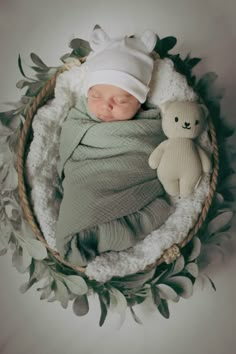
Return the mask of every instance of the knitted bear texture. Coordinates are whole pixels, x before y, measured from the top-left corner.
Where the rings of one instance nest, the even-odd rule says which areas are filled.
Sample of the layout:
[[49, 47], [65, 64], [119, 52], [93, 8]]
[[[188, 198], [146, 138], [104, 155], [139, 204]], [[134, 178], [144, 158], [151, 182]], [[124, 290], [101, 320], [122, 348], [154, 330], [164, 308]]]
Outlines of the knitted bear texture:
[[164, 132], [168, 139], [161, 143], [152, 153], [149, 158], [149, 166], [154, 169], [157, 168], [157, 174], [167, 193], [172, 196], [179, 196], [186, 197], [192, 193], [199, 183], [202, 177], [203, 173], [209, 173], [211, 169], [211, 162], [206, 153], [194, 140], [203, 131], [208, 113], [206, 107], [195, 102], [187, 101], [177, 101], [173, 102], [167, 102], [161, 106], [162, 110], [162, 127]]

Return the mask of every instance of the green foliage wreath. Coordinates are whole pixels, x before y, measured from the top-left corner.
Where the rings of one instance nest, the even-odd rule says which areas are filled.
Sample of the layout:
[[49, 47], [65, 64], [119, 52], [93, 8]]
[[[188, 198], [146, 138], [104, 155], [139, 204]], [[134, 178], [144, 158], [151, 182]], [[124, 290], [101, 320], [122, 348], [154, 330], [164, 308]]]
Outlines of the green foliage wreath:
[[[62, 67], [48, 67], [35, 53], [30, 54], [33, 64], [34, 78], [29, 78], [24, 72], [20, 55], [18, 59], [18, 65], [23, 78], [15, 85], [20, 89], [27, 88], [19, 102], [13, 104], [13, 109], [9, 111], [0, 113], [0, 183], [1, 187], [0, 214], [0, 254], [4, 255], [10, 248], [12, 252], [12, 263], [20, 273], [29, 272], [29, 280], [19, 288], [22, 294], [39, 281], [44, 285], [36, 289], [40, 294], [40, 300], [59, 301], [63, 308], [67, 308], [69, 301], [73, 301], [73, 310], [76, 315], [82, 316], [88, 313], [89, 309], [88, 295], [95, 292], [100, 300], [101, 314], [99, 322], [100, 326], [104, 323], [109, 308], [117, 311], [123, 320], [128, 306], [135, 321], [141, 323], [134, 311], [134, 306], [143, 303], [148, 297], [152, 298], [157, 309], [165, 318], [169, 318], [169, 301], [178, 302], [180, 298], [188, 298], [193, 294], [193, 284], [209, 282], [215, 290], [214, 282], [205, 274], [199, 271], [207, 264], [212, 250], [218, 252], [223, 255], [223, 243], [230, 238], [229, 230], [233, 215], [233, 195], [232, 190], [236, 185], [236, 175], [231, 167], [230, 162], [233, 153], [227, 145], [227, 138], [233, 134], [233, 129], [229, 128], [220, 113], [220, 100], [223, 95], [222, 90], [216, 89], [214, 85], [217, 75], [211, 72], [206, 74], [198, 80], [193, 74], [192, 69], [201, 59], [192, 58], [188, 54], [183, 60], [179, 54], [175, 55], [168, 53], [176, 44], [176, 37], [168, 37], [158, 40], [155, 50], [162, 58], [166, 57], [172, 60], [177, 71], [185, 75], [188, 82], [205, 102], [214, 121], [220, 153], [220, 174], [217, 188], [211, 208], [205, 221], [199, 232], [181, 251], [181, 256], [174, 262], [170, 264], [163, 263], [155, 268], [120, 278], [116, 277], [105, 283], [100, 283], [60, 263], [33, 234], [22, 212], [19, 199], [16, 166], [16, 158], [19, 138], [27, 112], [36, 96], [45, 85]], [[80, 58], [85, 56], [90, 52], [89, 43], [81, 39], [73, 39], [70, 44], [71, 52], [62, 56], [62, 63], [69, 63], [76, 58]]]

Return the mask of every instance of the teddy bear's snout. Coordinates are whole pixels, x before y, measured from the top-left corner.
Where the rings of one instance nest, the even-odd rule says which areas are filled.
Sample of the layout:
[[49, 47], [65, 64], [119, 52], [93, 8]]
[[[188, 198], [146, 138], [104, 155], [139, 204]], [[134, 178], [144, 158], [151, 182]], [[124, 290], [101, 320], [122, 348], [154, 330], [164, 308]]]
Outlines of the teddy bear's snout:
[[191, 129], [190, 122], [184, 122], [184, 125], [182, 127], [185, 129]]

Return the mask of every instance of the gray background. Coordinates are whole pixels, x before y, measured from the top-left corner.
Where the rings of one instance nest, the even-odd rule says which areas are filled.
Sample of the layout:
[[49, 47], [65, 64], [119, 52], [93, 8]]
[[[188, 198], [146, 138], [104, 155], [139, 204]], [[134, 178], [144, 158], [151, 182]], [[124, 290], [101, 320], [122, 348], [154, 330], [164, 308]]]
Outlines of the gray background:
[[[236, 289], [235, 272], [236, 261], [233, 244], [224, 262], [217, 260], [207, 271], [216, 284], [217, 293], [208, 285], [204, 290], [196, 289], [193, 297], [170, 305], [171, 317], [168, 321], [163, 318], [148, 303], [135, 310], [143, 322], [143, 327], [134, 323], [128, 310], [124, 326], [118, 330], [118, 317], [114, 314], [110, 313], [104, 327], [99, 328], [98, 321], [100, 312], [96, 298], [90, 297], [91, 311], [85, 318], [76, 318], [71, 309], [63, 310], [58, 303], [49, 303], [39, 300], [39, 295], [34, 288], [24, 295], [19, 294], [19, 286], [28, 279], [26, 275], [21, 275], [12, 267], [10, 254], [0, 258], [1, 291], [0, 310], [1, 329], [0, 334], [0, 352], [6, 354], [73, 354], [77, 353], [86, 354], [93, 353], [102, 354], [119, 353], [140, 354], [145, 352], [151, 354], [235, 354], [236, 338], [235, 340], [236, 317], [235, 294]], [[17, 67], [17, 57], [20, 52], [27, 73], [27, 65], [31, 64], [29, 57], [30, 52], [35, 52], [49, 65], [60, 65], [59, 57], [69, 51], [68, 44], [71, 39], [78, 37], [88, 39], [94, 24], [99, 23], [111, 35], [139, 33], [148, 28], [158, 33], [160, 37], [175, 35], [179, 41], [175, 51], [184, 55], [191, 51], [192, 55], [203, 57], [203, 61], [196, 70], [197, 75], [209, 71], [216, 71], [219, 75], [217, 86], [227, 89], [222, 104], [222, 111], [228, 120], [234, 121], [236, 81], [235, 67], [236, 59], [235, 46], [236, 26], [235, 22], [236, 6], [234, 0], [177, 0], [115, 1], [103, 0], [99, 1], [63, 0], [0, 0], [0, 102], [17, 101], [20, 96], [19, 90], [15, 88], [15, 84], [21, 77]], [[8, 108], [1, 103], [1, 111]]]

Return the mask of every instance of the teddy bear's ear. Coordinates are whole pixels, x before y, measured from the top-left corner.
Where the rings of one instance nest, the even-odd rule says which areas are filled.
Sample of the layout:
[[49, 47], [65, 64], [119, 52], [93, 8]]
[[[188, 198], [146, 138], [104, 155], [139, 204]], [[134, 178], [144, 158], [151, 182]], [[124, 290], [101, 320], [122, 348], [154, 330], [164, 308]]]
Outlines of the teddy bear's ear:
[[163, 103], [159, 105], [159, 106], [161, 110], [161, 112], [165, 114], [165, 113], [173, 102], [169, 101], [167, 101]]
[[207, 118], [209, 114], [209, 112], [207, 108], [204, 104], [200, 104], [200, 107], [203, 113], [205, 118]]
[[110, 41], [110, 38], [104, 30], [98, 25], [96, 25], [93, 29], [92, 36], [91, 34], [90, 41], [90, 47], [95, 51], [99, 50], [99, 48], [103, 47], [105, 43]]
[[153, 51], [153, 50], [156, 44], [157, 40], [157, 35], [153, 32], [151, 30], [147, 30], [141, 35], [140, 40], [142, 41], [146, 48], [149, 54], [150, 53]]

